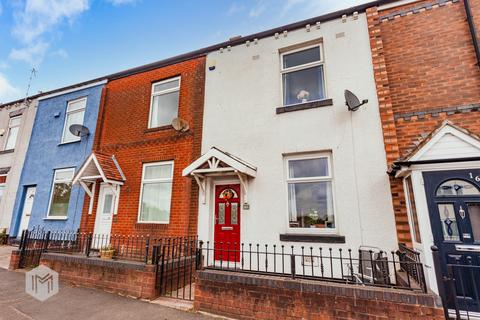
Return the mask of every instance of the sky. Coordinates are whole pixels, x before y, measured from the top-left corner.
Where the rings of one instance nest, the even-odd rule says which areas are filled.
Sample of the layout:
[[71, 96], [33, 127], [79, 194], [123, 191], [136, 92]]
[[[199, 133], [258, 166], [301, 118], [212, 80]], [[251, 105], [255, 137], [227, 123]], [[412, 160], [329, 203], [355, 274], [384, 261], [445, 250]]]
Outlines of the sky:
[[250, 34], [359, 4], [369, 0], [85, 0], [0, 0], [0, 104], [25, 97], [32, 68], [37, 71], [31, 81], [30, 95], [84, 81], [194, 50], [227, 40], [233, 36]]

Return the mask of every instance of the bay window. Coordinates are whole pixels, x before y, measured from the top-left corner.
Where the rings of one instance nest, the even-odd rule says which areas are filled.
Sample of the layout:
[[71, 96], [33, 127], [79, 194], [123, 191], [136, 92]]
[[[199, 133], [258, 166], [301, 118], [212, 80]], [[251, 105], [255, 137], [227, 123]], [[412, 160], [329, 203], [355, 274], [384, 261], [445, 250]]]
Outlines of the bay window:
[[143, 166], [142, 180], [140, 200], [140, 205], [138, 221], [142, 223], [168, 223], [170, 216], [171, 201], [173, 178], [173, 167], [174, 163], [171, 160], [166, 162], [150, 163]]
[[282, 53], [281, 56], [281, 68], [283, 99], [283, 105], [286, 106], [322, 100], [326, 99], [324, 73], [324, 68], [322, 48], [322, 44], [317, 44], [312, 46]]
[[312, 228], [327, 230], [335, 229], [335, 218], [334, 214], [332, 178], [330, 160], [330, 156], [322, 154], [317, 156], [290, 157], [286, 158], [287, 175], [286, 179], [288, 191], [288, 205], [289, 227], [293, 229]]

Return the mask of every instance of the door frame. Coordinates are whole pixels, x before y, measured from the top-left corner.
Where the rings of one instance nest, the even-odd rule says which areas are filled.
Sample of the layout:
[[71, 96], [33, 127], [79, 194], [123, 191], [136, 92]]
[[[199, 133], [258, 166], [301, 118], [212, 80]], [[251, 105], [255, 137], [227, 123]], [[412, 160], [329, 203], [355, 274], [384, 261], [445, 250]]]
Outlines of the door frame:
[[[17, 238], [18, 237], [20, 237], [23, 230], [21, 230], [22, 226], [22, 222], [24, 217], [25, 201], [27, 200], [27, 193], [28, 189], [33, 188], [35, 188], [35, 196], [33, 201], [35, 201], [35, 199], [37, 191], [37, 185], [31, 185], [27, 186], [24, 186], [24, 193], [22, 198], [21, 207], [19, 208], [20, 218], [18, 224]], [[28, 229], [29, 222], [32, 214], [32, 211], [28, 219], [27, 228]], [[33, 207], [34, 203], [32, 203], [32, 210], [33, 212]]]
[[118, 201], [119, 196], [115, 190], [113, 185], [106, 183], [101, 183], [99, 188], [97, 204], [93, 233], [96, 234], [98, 220], [101, 214], [100, 210], [101, 211], [103, 211], [104, 199], [104, 190], [108, 188], [109, 188], [113, 195], [112, 206], [112, 221], [108, 235], [110, 236], [113, 222], [113, 218], [116, 214], [117, 213]]
[[427, 285], [435, 294], [439, 294], [437, 281], [431, 248], [434, 244], [433, 232], [432, 232], [429, 212], [426, 192], [423, 177], [423, 172], [436, 171], [467, 170], [480, 168], [480, 161], [447, 162], [448, 160], [444, 160], [447, 161], [443, 163], [417, 164], [412, 164], [408, 169], [408, 171], [399, 178], [403, 178], [410, 175], [412, 180], [413, 194], [418, 216], [418, 221], [422, 242], [421, 244], [417, 243], [413, 244], [415, 249], [420, 252], [424, 268]]
[[[243, 189], [239, 180], [237, 179], [226, 179], [218, 180], [214, 180], [211, 184], [211, 195], [210, 197], [209, 215], [211, 218], [210, 231], [209, 233], [212, 244], [215, 240], [215, 216], [216, 204], [215, 200], [216, 196], [216, 187], [221, 185], [225, 185], [240, 184], [240, 195], [239, 193], [240, 201], [240, 215], [243, 211], [242, 209]], [[243, 237], [242, 218], [240, 218], [240, 244]]]

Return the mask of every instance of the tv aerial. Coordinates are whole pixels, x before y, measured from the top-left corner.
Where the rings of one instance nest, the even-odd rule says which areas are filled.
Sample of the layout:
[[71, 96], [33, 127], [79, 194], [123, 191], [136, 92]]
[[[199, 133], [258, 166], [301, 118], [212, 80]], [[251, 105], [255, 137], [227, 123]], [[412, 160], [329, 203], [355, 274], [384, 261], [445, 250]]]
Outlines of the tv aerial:
[[69, 127], [69, 131], [74, 135], [80, 137], [86, 136], [90, 134], [89, 129], [86, 127], [82, 125], [78, 124], [74, 124]]
[[175, 130], [181, 132], [185, 132], [189, 130], [189, 125], [187, 121], [178, 117], [172, 120], [172, 125]]
[[357, 111], [359, 108], [361, 106], [367, 103], [368, 103], [368, 99], [365, 99], [361, 102], [355, 94], [348, 90], [345, 90], [344, 94], [345, 96], [346, 104], [348, 108], [349, 111]]

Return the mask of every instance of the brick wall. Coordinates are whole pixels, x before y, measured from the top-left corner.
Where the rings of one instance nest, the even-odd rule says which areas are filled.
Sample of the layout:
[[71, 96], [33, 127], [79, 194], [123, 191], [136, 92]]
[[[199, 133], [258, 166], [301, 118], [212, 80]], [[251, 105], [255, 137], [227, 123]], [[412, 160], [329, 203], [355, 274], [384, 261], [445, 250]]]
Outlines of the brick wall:
[[436, 307], [434, 295], [392, 289], [352, 286], [317, 281], [313, 281], [219, 271], [207, 270], [198, 272], [195, 290], [195, 309], [240, 319], [442, 319], [444, 310]]
[[[368, 23], [377, 92], [388, 164], [392, 163], [410, 152], [421, 141], [422, 137], [434, 130], [446, 119], [476, 134], [480, 134], [480, 75], [462, 1], [446, 1], [428, 0], [380, 11], [376, 6], [367, 10]], [[408, 223], [403, 186], [400, 179], [390, 178], [399, 241], [410, 243], [411, 239]], [[480, 1], [471, 1], [475, 24], [480, 27]]]
[[[121, 188], [118, 213], [113, 219], [112, 234], [148, 234], [156, 236], [179, 236], [196, 234], [198, 198], [198, 189], [195, 183], [181, 175], [183, 169], [200, 156], [202, 127], [205, 71], [205, 58], [201, 57], [161, 68], [111, 81], [107, 84], [105, 93], [99, 113], [99, 124], [94, 146], [95, 151], [115, 155], [126, 177], [125, 183]], [[137, 224], [141, 184], [142, 167], [144, 163], [161, 161], [174, 160], [174, 172], [170, 219], [170, 224]], [[178, 115], [189, 123], [189, 131], [182, 133], [176, 131], [170, 126], [147, 130], [149, 117], [152, 82], [181, 75], [181, 83]], [[98, 196], [98, 184], [92, 214], [88, 215], [88, 200], [84, 206], [81, 227], [82, 231], [93, 232]]]
[[20, 250], [13, 250], [11, 253], [9, 265], [9, 270], [15, 270], [19, 268], [20, 262]]
[[143, 299], [153, 299], [157, 296], [155, 288], [155, 266], [142, 264], [141, 263], [109, 260], [104, 260], [97, 258], [90, 258], [60, 254], [48, 253], [43, 253], [40, 264], [45, 265], [59, 273], [60, 281], [91, 288], [95, 288]]

